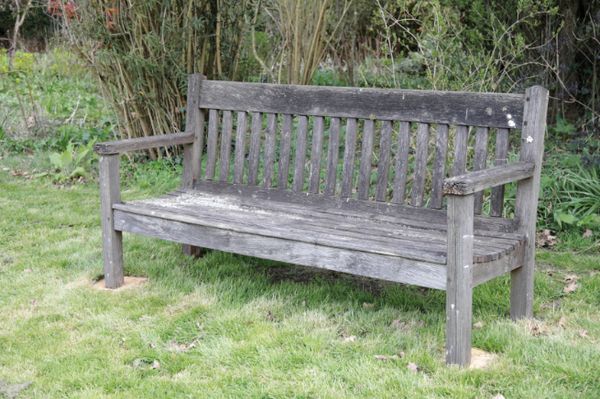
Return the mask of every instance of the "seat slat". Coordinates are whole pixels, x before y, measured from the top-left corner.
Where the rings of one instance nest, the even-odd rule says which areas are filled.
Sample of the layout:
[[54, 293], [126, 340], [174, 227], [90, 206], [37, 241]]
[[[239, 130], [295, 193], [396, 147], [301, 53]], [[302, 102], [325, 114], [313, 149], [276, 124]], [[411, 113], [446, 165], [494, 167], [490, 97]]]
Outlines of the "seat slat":
[[343, 170], [342, 174], [341, 197], [346, 198], [350, 197], [352, 195], [353, 175], [356, 144], [357, 124], [357, 120], [354, 118], [348, 118], [347, 120], [344, 153]]
[[369, 195], [372, 163], [371, 162], [373, 148], [374, 134], [374, 120], [365, 120], [364, 124], [362, 146], [361, 151], [360, 166], [358, 180], [358, 199], [364, 200], [368, 199]]
[[406, 182], [408, 170], [408, 156], [410, 144], [410, 123], [402, 121], [399, 126], [398, 145], [396, 157], [393, 195], [392, 202], [398, 204], [404, 202], [406, 187]]
[[417, 139], [417, 143], [415, 159], [415, 169], [411, 205], [419, 207], [423, 205], [424, 191], [427, 163], [429, 139], [429, 125], [424, 123], [418, 123]]
[[260, 145], [262, 129], [262, 114], [255, 112], [252, 115], [252, 121], [250, 142], [249, 155], [249, 161], [248, 184], [253, 185], [257, 184], [259, 168]]
[[296, 149], [293, 184], [293, 191], [297, 192], [302, 191], [304, 184], [304, 174], [306, 155], [307, 141], [307, 130], [308, 118], [302, 115], [298, 117], [298, 124], [296, 133]]
[[[474, 157], [473, 170], [482, 170], [486, 168], [487, 155], [488, 141], [488, 137], [489, 133], [488, 128], [478, 127], [476, 132], [475, 151]], [[483, 191], [475, 193], [474, 201], [474, 210], [475, 214], [481, 214], [482, 210], [483, 200]]]
[[340, 119], [335, 117], [331, 119], [329, 131], [329, 138], [327, 160], [327, 166], [326, 179], [325, 194], [330, 196], [335, 194], [336, 188], [336, 181], [338, 164], [339, 148]]
[[205, 178], [208, 180], [214, 180], [216, 161], [217, 152], [218, 130], [218, 111], [212, 108], [209, 112], [208, 137], [207, 144], [207, 164], [205, 174]]
[[381, 131], [379, 156], [377, 172], [377, 186], [375, 199], [378, 201], [386, 201], [387, 197], [389, 168], [391, 148], [392, 124], [390, 121], [383, 121]]
[[449, 129], [447, 124], [438, 124], [436, 130], [436, 152], [432, 175], [432, 186], [430, 204], [430, 208], [437, 209], [442, 208], [443, 200], [443, 183], [445, 176], [445, 170], [447, 157], [448, 141], [448, 133]]
[[283, 189], [287, 188], [288, 184], [289, 172], [289, 167], [291, 146], [292, 128], [292, 115], [284, 114], [283, 117], [283, 121], [281, 133], [281, 151], [279, 163], [279, 174], [278, 187]]
[[324, 118], [319, 116], [314, 118], [313, 125], [311, 156], [311, 165], [309, 183], [309, 193], [319, 193], [320, 179], [321, 160], [323, 144], [324, 122]]
[[230, 162], [231, 143], [232, 127], [232, 111], [223, 111], [222, 128], [221, 138], [220, 163], [220, 168], [219, 181], [224, 182], [228, 181]]
[[265, 146], [263, 184], [264, 187], [267, 188], [271, 187], [272, 183], [273, 171], [275, 156], [276, 130], [276, 115], [270, 112], [267, 116], [267, 125], [265, 139]]
[[[507, 158], [509, 143], [509, 129], [496, 129], [496, 141], [495, 166], [503, 165], [507, 163]], [[490, 215], [496, 217], [501, 217], [503, 213], [504, 193], [504, 185], [503, 185], [492, 188], [491, 199], [491, 210]]]
[[236, 137], [234, 163], [234, 183], [239, 184], [243, 183], [244, 163], [246, 151], [246, 134], [247, 116], [246, 112], [238, 112], [237, 116]]

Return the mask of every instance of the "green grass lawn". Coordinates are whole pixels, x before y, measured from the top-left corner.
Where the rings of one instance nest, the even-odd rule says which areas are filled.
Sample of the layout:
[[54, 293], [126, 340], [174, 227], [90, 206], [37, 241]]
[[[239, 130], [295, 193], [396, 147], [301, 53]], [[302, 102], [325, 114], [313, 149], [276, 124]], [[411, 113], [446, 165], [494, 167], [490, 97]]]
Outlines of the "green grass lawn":
[[[33, 179], [11, 176], [12, 167], [0, 167], [0, 376], [0, 381], [10, 384], [33, 382], [19, 397], [130, 397], [373, 398], [407, 397], [492, 398], [500, 393], [507, 398], [599, 398], [600, 394], [600, 256], [549, 252], [539, 252], [535, 291], [535, 320], [512, 323], [508, 317], [509, 278], [500, 278], [477, 288], [474, 297], [474, 346], [498, 355], [496, 363], [487, 370], [462, 370], [446, 367], [443, 362], [445, 299], [443, 292], [380, 282], [216, 252], [197, 260], [183, 256], [177, 244], [128, 235], [124, 241], [126, 274], [149, 277], [148, 284], [111, 293], [91, 286], [102, 270], [98, 191], [95, 183], [61, 187], [41, 178]], [[124, 198], [140, 197], [176, 186], [177, 180], [168, 170], [158, 177], [125, 179]], [[577, 280], [576, 290], [565, 294], [566, 277]], [[407, 367], [411, 362], [419, 366], [416, 372]]]

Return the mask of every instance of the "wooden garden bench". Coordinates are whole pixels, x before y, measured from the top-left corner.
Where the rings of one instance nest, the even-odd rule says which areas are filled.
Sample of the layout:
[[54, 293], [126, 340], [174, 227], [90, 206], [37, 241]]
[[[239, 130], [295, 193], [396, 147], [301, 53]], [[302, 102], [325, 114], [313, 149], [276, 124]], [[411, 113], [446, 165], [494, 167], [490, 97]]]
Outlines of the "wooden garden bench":
[[[203, 247], [447, 291], [446, 361], [451, 364], [467, 365], [470, 361], [473, 287], [500, 275], [511, 272], [511, 318], [532, 316], [535, 228], [548, 94], [544, 87], [530, 87], [524, 95], [275, 85], [204, 80], [200, 74], [189, 76], [186, 132], [97, 144], [95, 150], [100, 156], [100, 173], [105, 283], [111, 289], [123, 284], [122, 231], [183, 243], [185, 253], [198, 255]], [[181, 189], [156, 199], [121, 202], [119, 188], [119, 155], [124, 152], [174, 145], [184, 145], [184, 165]], [[516, 181], [516, 202], [505, 210], [504, 185]], [[506, 162], [510, 143], [520, 155], [514, 162]]]

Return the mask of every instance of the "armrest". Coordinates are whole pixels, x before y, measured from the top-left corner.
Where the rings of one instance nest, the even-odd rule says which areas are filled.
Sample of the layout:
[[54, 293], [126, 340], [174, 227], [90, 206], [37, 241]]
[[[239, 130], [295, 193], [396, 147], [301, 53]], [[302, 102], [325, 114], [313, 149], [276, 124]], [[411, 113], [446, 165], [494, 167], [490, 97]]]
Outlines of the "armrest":
[[136, 150], [141, 150], [159, 147], [193, 143], [194, 139], [194, 133], [174, 133], [170, 134], [122, 140], [94, 144], [94, 150], [97, 154], [102, 155], [120, 154], [123, 153]]
[[444, 195], [466, 195], [511, 182], [522, 180], [532, 177], [535, 167], [534, 163], [520, 162], [508, 164], [472, 172], [448, 178], [444, 180]]

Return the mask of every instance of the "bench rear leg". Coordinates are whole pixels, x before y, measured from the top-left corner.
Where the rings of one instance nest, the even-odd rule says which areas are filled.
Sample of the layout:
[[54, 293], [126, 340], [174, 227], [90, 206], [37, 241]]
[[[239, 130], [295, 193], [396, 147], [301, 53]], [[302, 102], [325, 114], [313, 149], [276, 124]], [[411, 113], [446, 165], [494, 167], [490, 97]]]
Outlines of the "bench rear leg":
[[185, 244], [182, 245], [182, 250], [185, 255], [190, 256], [197, 258], [204, 256], [206, 252], [204, 248]]
[[469, 366], [471, 358], [472, 301], [473, 230], [474, 198], [473, 194], [465, 196], [448, 196], [448, 246], [446, 300], [446, 363], [462, 366]]
[[103, 244], [104, 276], [106, 288], [119, 288], [124, 282], [122, 232], [114, 230], [113, 208], [113, 204], [120, 202], [119, 155], [108, 155], [100, 157], [99, 170], [101, 209], [101, 219]]

